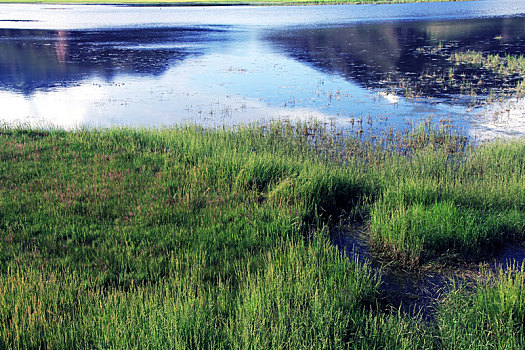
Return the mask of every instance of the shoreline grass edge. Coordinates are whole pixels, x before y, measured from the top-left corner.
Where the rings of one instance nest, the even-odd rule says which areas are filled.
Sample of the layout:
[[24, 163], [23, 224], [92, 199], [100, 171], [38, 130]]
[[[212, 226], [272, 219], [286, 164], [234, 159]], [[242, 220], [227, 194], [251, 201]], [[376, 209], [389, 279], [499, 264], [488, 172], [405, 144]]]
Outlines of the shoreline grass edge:
[[[470, 147], [460, 135], [423, 127], [383, 142], [366, 143], [331, 130], [321, 123], [291, 124], [285, 122], [217, 130], [191, 126], [159, 130], [110, 129], [69, 131], [3, 127], [0, 131], [0, 338], [1, 348], [163, 348], [168, 344], [174, 348], [403, 348], [436, 349], [496, 346], [505, 338], [507, 348], [523, 347], [523, 325], [518, 317], [525, 308], [522, 294], [524, 274], [520, 266], [494, 277], [486, 277], [473, 295], [468, 289], [453, 290], [437, 309], [435, 325], [378, 306], [380, 278], [364, 263], [338, 254], [328, 241], [328, 226], [343, 210], [355, 220], [368, 222], [371, 237], [386, 250], [405, 257], [408, 264], [435, 259], [476, 256], [509, 240], [523, 241], [525, 201], [525, 140], [499, 141]], [[467, 306], [472, 312], [457, 312]], [[498, 299], [490, 295], [509, 295]]]

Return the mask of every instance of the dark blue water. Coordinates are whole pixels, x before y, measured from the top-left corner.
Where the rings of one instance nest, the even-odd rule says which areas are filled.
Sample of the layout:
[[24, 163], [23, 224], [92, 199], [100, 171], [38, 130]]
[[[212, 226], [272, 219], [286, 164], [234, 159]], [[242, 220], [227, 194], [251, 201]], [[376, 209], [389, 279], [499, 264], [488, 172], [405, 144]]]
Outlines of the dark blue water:
[[482, 138], [525, 134], [524, 103], [514, 98], [501, 101], [494, 105], [473, 102], [484, 99], [484, 94], [505, 82], [486, 71], [465, 70], [456, 72], [476, 81], [477, 94], [474, 98], [453, 89], [445, 91], [434, 77], [442, 75], [451, 67], [447, 58], [453, 51], [470, 49], [488, 53], [525, 55], [525, 1], [518, 0], [390, 5], [279, 7], [135, 7], [111, 6], [0, 5], [0, 121], [17, 124], [52, 125], [61, 127], [125, 125], [138, 126], [160, 126], [192, 122], [208, 125], [232, 124], [280, 118], [298, 120], [313, 118], [338, 123], [363, 135], [379, 133], [388, 128], [403, 129], [424, 121], [454, 124], [473, 136]]

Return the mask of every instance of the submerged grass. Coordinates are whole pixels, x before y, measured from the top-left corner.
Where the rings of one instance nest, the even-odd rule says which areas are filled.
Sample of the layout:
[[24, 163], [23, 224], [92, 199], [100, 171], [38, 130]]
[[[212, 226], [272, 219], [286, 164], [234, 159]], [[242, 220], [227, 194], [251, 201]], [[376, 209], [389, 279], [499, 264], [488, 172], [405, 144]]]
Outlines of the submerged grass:
[[[519, 97], [523, 96], [525, 93], [525, 57], [522, 55], [501, 55], [487, 54], [477, 51], [468, 50], [466, 51], [459, 51], [452, 54], [449, 59], [452, 62], [456, 65], [471, 65], [491, 71], [507, 80], [518, 81], [509, 89], [508, 94], [515, 95]], [[491, 92], [491, 96], [495, 94], [494, 89]]]
[[[408, 98], [416, 98], [424, 96], [435, 98], [444, 98], [469, 107], [478, 107], [507, 99], [513, 97], [522, 97], [525, 93], [525, 57], [521, 55], [515, 55], [503, 53], [495, 54], [479, 51], [458, 49], [453, 41], [443, 43], [433, 46], [422, 46], [415, 49], [414, 54], [423, 60], [436, 62], [416, 75], [395, 73], [389, 74], [380, 81], [380, 87], [384, 93], [404, 96]], [[493, 38], [495, 42], [503, 39], [501, 35]]]
[[484, 68], [492, 70], [502, 75], [525, 74], [525, 56], [507, 55], [509, 54], [503, 56], [490, 54], [485, 55], [481, 52], [477, 51], [468, 50], [466, 51], [459, 51], [452, 54], [450, 58], [451, 61], [457, 64], [473, 64], [481, 66]]
[[[367, 222], [372, 240], [388, 254], [399, 256], [409, 264], [450, 256], [478, 256], [509, 239], [521, 240], [525, 232], [525, 143], [521, 140], [468, 146], [464, 138], [444, 130], [420, 128], [406, 135], [386, 134], [384, 139], [365, 143], [319, 123], [293, 124], [282, 122], [265, 125], [212, 130], [194, 126], [157, 130], [120, 129], [63, 131], [2, 127], [0, 136], [0, 348], [439, 348], [453, 340], [453, 331], [440, 324], [439, 329], [397, 313], [385, 313], [377, 306], [380, 280], [367, 265], [337, 254], [329, 243], [326, 225], [343, 212], [354, 220]], [[455, 317], [452, 311], [460, 301], [453, 299], [442, 308], [443, 321]], [[480, 286], [480, 292], [499, 288], [497, 283]], [[515, 344], [522, 344], [523, 330], [519, 329]], [[470, 300], [470, 295], [457, 293], [459, 300]], [[502, 325], [501, 336], [511, 331]]]

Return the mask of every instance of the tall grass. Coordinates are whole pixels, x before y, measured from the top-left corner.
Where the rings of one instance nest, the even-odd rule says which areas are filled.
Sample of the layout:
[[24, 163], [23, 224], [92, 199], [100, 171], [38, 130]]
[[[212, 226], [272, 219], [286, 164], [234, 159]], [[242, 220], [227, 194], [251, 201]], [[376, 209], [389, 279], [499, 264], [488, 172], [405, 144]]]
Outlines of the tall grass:
[[444, 349], [470, 348], [475, 349], [522, 349], [525, 344], [524, 332], [525, 298], [524, 280], [525, 276], [523, 266], [517, 266], [504, 272], [500, 270], [497, 275], [493, 272], [486, 271], [478, 280], [478, 286], [473, 293], [468, 293], [464, 290], [453, 291], [443, 303], [438, 324]]
[[301, 347], [322, 348], [343, 346], [352, 327], [364, 317], [364, 307], [374, 302], [378, 281], [368, 267], [334, 254], [322, 225], [336, 209], [358, 201], [364, 188], [362, 179], [355, 171], [338, 169], [317, 159], [311, 151], [300, 152], [295, 143], [307, 149], [306, 135], [297, 133], [285, 144], [287, 128], [272, 125], [268, 128], [242, 128], [220, 131], [194, 127], [153, 131], [117, 129], [69, 132], [3, 128], [0, 133], [0, 228], [2, 235], [0, 246], [0, 346], [10, 348], [161, 348], [165, 347], [184, 348]]
[[525, 232], [525, 186], [525, 147], [522, 141], [495, 142], [468, 149], [464, 155], [450, 154], [446, 148], [436, 149], [432, 144], [418, 151], [409, 158], [396, 156], [389, 159], [380, 171], [383, 181], [383, 189], [378, 199], [372, 206], [370, 213], [370, 226], [372, 236], [382, 244], [392, 247], [395, 253], [401, 253], [411, 262], [436, 257], [444, 253], [458, 254], [465, 258], [479, 255], [491, 248], [508, 240], [523, 239]]
[[[155, 130], [120, 129], [63, 131], [2, 127], [0, 131], [0, 348], [432, 348], [452, 343], [461, 328], [451, 330], [440, 323], [439, 329], [397, 313], [384, 312], [380, 305], [380, 279], [367, 264], [339, 255], [329, 243], [328, 227], [341, 213], [366, 224], [376, 245], [412, 264], [438, 258], [480, 256], [505, 241], [523, 239], [525, 224], [525, 147], [523, 141], [496, 142], [475, 147], [468, 146], [463, 137], [443, 130], [421, 128], [405, 135], [385, 134], [385, 138], [364, 143], [319, 123], [294, 124], [282, 122], [263, 125], [212, 130], [194, 126]], [[453, 293], [439, 317], [450, 318], [457, 303]], [[501, 332], [517, 331], [516, 344], [520, 344], [523, 331], [505, 323]], [[472, 302], [467, 293], [457, 293], [460, 302]], [[479, 289], [489, 293], [500, 282]]]

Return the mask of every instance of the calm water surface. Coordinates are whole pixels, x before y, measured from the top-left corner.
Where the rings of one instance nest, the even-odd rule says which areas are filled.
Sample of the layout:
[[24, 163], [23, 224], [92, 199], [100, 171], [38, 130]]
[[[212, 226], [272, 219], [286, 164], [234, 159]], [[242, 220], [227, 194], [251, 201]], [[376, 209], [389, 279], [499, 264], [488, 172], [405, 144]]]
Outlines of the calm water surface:
[[[503, 0], [447, 3], [388, 5], [282, 7], [164, 7], [0, 5], [0, 122], [63, 127], [125, 125], [154, 127], [192, 122], [207, 125], [233, 124], [280, 118], [298, 120], [313, 118], [336, 122], [363, 135], [376, 134], [390, 128], [401, 130], [423, 121], [439, 124], [453, 123], [474, 137], [485, 138], [500, 136], [525, 135], [524, 101], [509, 99], [487, 107], [483, 102], [487, 91], [503, 83], [486, 71], [457, 72], [475, 78], [477, 93], [473, 98], [454, 88], [445, 90], [434, 77], [447, 72], [451, 64], [446, 58], [454, 51], [471, 49], [488, 53], [525, 54], [525, 0]], [[417, 91], [415, 99], [409, 92], [413, 90]]]

